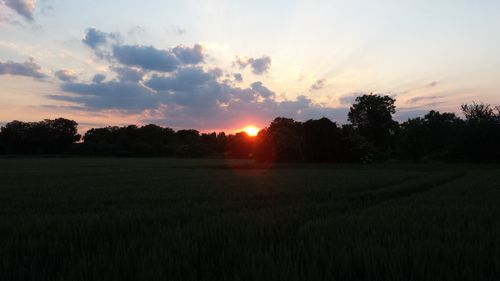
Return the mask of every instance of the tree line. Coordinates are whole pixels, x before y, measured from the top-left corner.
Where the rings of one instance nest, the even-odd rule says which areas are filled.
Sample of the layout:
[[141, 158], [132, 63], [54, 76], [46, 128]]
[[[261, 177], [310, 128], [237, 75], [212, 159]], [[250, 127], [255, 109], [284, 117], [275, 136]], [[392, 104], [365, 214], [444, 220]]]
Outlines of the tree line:
[[77, 122], [62, 118], [32, 122], [13, 121], [0, 128], [0, 154], [61, 154], [115, 156], [154, 156], [188, 158], [253, 158], [259, 162], [329, 162], [334, 163], [373, 162], [390, 160], [427, 161], [500, 162], [500, 108], [481, 103], [463, 104], [461, 108], [464, 118], [459, 117], [453, 113], [442, 113], [432, 110], [424, 116], [410, 119], [400, 124], [392, 119], [396, 111], [395, 99], [388, 96], [370, 94], [357, 97], [348, 114], [348, 124], [340, 125], [326, 118], [301, 122], [289, 118], [279, 117], [273, 120], [267, 128], [261, 130], [256, 137], [251, 137], [243, 132], [234, 134], [216, 133], [201, 133], [195, 130], [176, 130], [155, 125], [94, 128], [87, 131], [83, 137], [77, 133]]

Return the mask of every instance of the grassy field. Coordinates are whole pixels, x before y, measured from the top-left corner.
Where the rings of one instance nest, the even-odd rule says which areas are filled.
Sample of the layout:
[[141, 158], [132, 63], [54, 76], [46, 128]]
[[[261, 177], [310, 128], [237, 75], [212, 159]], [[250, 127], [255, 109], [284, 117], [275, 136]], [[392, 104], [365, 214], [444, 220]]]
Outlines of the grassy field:
[[448, 165], [293, 165], [260, 167], [244, 161], [140, 159], [0, 159], [0, 280], [323, 280], [500, 280], [500, 166]]

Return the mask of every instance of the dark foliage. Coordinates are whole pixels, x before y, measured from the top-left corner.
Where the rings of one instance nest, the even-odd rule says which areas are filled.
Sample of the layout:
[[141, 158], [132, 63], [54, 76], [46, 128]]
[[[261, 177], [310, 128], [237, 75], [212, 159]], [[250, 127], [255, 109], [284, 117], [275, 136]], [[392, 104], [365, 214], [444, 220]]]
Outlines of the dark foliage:
[[62, 118], [51, 120], [47, 119], [39, 122], [32, 122], [12, 121], [1, 128], [0, 139], [0, 151], [10, 154], [51, 154], [64, 153], [74, 143], [79, 141], [81, 136], [77, 134], [77, 122]]
[[306, 121], [303, 125], [303, 138], [302, 143], [303, 157], [306, 162], [339, 162], [342, 158], [342, 152], [344, 149], [344, 144], [342, 141], [341, 129], [337, 127], [337, 124], [326, 118], [322, 118], [318, 120], [312, 120]]
[[262, 129], [256, 137], [250, 137], [244, 132], [228, 135], [221, 133], [201, 133], [195, 130], [175, 130], [155, 125], [95, 128], [86, 132], [81, 143], [77, 130], [77, 122], [63, 118], [33, 122], [12, 121], [0, 129], [0, 154], [59, 154], [66, 153], [86, 155], [135, 156], [154, 156], [188, 158], [208, 157], [213, 158], [252, 158], [261, 163], [290, 162], [317, 162], [344, 163], [361, 162], [366, 163], [396, 159], [415, 161], [457, 161], [480, 162], [500, 162], [500, 108], [480, 103], [465, 104], [461, 106], [465, 119], [461, 119], [453, 113], [443, 113], [431, 111], [423, 117], [414, 118], [400, 124], [393, 120], [392, 116], [395, 112], [395, 100], [388, 96], [370, 94], [358, 97], [348, 113], [348, 120], [352, 123], [340, 126], [326, 118], [301, 122], [289, 118], [279, 117], [273, 120], [267, 128]]
[[500, 115], [489, 105], [472, 103], [471, 105], [466, 104], [461, 106], [464, 115], [466, 119], [462, 120], [452, 113], [441, 113], [433, 111], [430, 112], [422, 118], [411, 119], [401, 124], [401, 129], [398, 139], [398, 156], [404, 159], [419, 160], [446, 160], [476, 162], [500, 162], [500, 148], [498, 144], [500, 143]]
[[360, 135], [356, 129], [352, 126], [346, 125], [341, 128], [335, 123], [326, 118], [322, 118], [318, 120], [309, 120], [303, 123], [291, 119], [279, 117], [274, 120], [269, 127], [262, 130], [258, 135], [255, 153], [255, 159], [259, 162], [313, 162], [317, 163], [326, 162], [334, 163], [357, 162], [367, 162], [371, 155], [372, 147], [366, 139]]
[[231, 158], [242, 159], [247, 158], [249, 159], [253, 157], [253, 153], [255, 149], [255, 143], [254, 138], [249, 137], [246, 133], [242, 132], [234, 135], [230, 135], [226, 137], [225, 141], [226, 145], [224, 150], [226, 158]]
[[392, 145], [394, 135], [398, 125], [397, 122], [392, 119], [392, 115], [396, 112], [394, 104], [396, 100], [388, 96], [383, 96], [370, 94], [357, 97], [348, 114], [348, 119], [361, 135], [376, 148], [381, 149], [386, 149]]
[[460, 145], [461, 135], [464, 129], [464, 121], [460, 119], [453, 113], [442, 113], [435, 111], [431, 111], [422, 118], [418, 117], [407, 121], [401, 124], [401, 129], [398, 138], [398, 150], [400, 158], [418, 161], [429, 159], [440, 159], [442, 160], [455, 158], [460, 153], [458, 150]]
[[181, 157], [179, 158], [215, 157], [223, 155], [226, 138], [223, 133], [218, 135], [216, 133], [202, 134], [195, 130], [180, 130], [176, 132], [170, 128], [165, 128], [150, 124], [142, 127], [133, 126], [119, 127], [111, 127], [92, 129], [87, 132], [84, 137], [84, 141], [79, 152], [101, 155], [121, 155]]
[[302, 131], [302, 123], [296, 121], [288, 118], [278, 117], [272, 121], [268, 128], [260, 132], [258, 136], [259, 140], [256, 150], [256, 159], [261, 162], [294, 162], [301, 161], [303, 158], [301, 137]]

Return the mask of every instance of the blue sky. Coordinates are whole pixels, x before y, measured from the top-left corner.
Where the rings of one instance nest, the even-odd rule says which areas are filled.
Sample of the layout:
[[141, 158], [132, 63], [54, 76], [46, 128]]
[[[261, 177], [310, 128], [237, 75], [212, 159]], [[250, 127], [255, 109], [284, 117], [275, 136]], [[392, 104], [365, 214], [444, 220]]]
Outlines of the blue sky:
[[358, 1], [154, 1], [0, 0], [0, 123], [14, 119], [33, 120], [63, 116], [77, 120], [83, 128], [92, 126], [155, 123], [176, 128], [185, 127], [207, 130], [235, 130], [250, 124], [262, 127], [278, 115], [304, 120], [325, 116], [344, 123], [349, 104], [356, 95], [373, 92], [396, 96], [399, 120], [420, 115], [429, 110], [457, 111], [461, 103], [475, 101], [499, 104], [500, 51], [500, 1], [477, 1], [396, 1], [388, 0]]

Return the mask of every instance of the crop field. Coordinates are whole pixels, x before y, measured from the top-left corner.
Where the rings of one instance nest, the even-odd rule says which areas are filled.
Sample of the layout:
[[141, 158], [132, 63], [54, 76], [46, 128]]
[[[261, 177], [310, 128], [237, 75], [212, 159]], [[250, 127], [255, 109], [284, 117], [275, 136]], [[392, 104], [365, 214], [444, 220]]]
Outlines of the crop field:
[[0, 280], [309, 280], [500, 280], [500, 165], [431, 164], [324, 165], [308, 164], [261, 166], [245, 161], [152, 159], [144, 158], [48, 159], [0, 159]]

